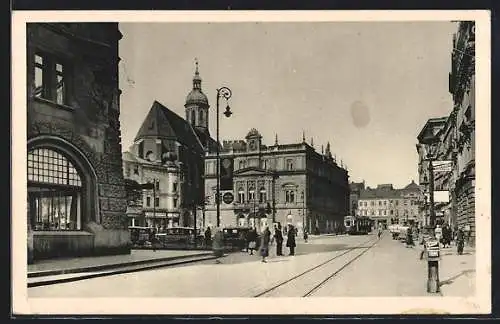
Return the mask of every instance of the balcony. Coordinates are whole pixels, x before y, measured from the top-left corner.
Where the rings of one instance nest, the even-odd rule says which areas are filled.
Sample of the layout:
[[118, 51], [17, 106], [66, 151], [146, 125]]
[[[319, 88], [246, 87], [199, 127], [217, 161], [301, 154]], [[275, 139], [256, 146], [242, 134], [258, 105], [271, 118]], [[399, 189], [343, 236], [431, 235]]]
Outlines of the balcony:
[[268, 203], [271, 207], [272, 206], [272, 202], [267, 202], [262, 203], [256, 202], [245, 202], [241, 203], [237, 201], [236, 200], [233, 204], [235, 210], [253, 211], [255, 209], [256, 211], [261, 210], [266, 210]]

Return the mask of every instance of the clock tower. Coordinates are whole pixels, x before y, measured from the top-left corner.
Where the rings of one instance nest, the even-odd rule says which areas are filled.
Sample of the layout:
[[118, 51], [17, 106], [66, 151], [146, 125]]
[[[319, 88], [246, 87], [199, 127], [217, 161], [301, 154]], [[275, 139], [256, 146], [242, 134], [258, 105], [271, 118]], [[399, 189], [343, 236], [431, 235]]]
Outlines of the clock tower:
[[261, 143], [262, 137], [260, 133], [254, 128], [252, 128], [249, 132], [246, 137], [247, 143], [247, 151], [252, 152], [259, 152], [261, 147]]

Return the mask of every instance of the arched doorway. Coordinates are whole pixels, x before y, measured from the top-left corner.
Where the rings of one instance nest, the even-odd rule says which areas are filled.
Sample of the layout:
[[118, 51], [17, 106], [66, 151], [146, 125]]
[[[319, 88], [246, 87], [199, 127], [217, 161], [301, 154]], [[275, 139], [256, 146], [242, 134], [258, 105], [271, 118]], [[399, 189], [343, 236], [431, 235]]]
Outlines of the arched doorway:
[[28, 190], [28, 223], [33, 231], [75, 231], [82, 230], [85, 224], [91, 221], [99, 222], [97, 210], [97, 192], [95, 187], [96, 177], [90, 164], [83, 154], [75, 147], [69, 143], [56, 137], [47, 136], [28, 141], [27, 170]]

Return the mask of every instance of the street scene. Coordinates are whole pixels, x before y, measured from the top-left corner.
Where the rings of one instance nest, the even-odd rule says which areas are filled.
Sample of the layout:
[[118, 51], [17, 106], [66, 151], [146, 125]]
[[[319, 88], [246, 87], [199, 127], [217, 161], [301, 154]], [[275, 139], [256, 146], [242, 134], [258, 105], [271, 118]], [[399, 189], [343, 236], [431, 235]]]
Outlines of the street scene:
[[29, 298], [160, 297], [471, 297], [476, 295], [475, 126], [475, 21], [469, 21], [373, 22], [137, 23], [27, 23], [28, 138], [27, 143], [27, 293]]

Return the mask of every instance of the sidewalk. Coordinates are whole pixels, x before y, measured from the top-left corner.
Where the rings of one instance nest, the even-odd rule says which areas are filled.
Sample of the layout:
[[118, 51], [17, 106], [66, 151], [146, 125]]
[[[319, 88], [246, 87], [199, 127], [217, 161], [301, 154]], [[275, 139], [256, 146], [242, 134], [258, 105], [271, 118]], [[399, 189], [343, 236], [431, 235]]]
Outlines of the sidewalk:
[[93, 271], [136, 265], [144, 264], [163, 261], [168, 261], [186, 258], [191, 258], [195, 256], [201, 257], [211, 255], [211, 251], [197, 251], [175, 250], [132, 250], [130, 254], [120, 255], [73, 258], [67, 258], [43, 260], [36, 261], [36, 263], [28, 265], [28, 278], [75, 273]]
[[452, 245], [452, 248], [441, 249], [442, 258], [439, 265], [440, 285], [441, 294], [444, 296], [454, 297], [463, 296], [473, 296], [476, 292], [476, 261], [475, 249], [470, 247], [464, 247], [464, 255], [458, 255], [456, 251], [456, 246]]

